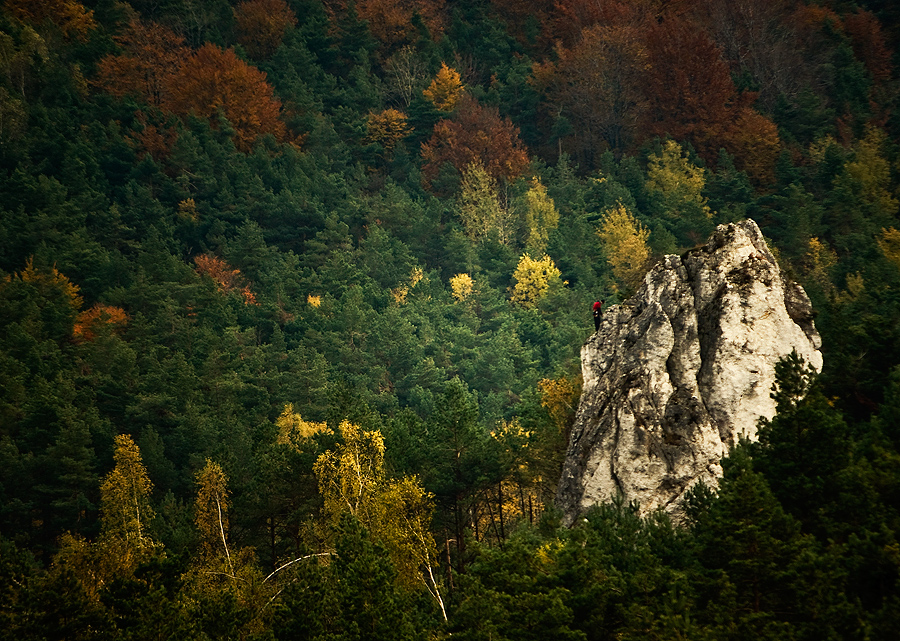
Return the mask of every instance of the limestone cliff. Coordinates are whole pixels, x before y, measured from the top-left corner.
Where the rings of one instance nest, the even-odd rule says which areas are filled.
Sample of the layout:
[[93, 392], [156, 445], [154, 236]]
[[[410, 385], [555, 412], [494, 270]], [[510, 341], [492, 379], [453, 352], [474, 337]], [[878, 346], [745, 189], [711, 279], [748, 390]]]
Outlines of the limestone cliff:
[[755, 439], [757, 418], [774, 416], [775, 405], [771, 395], [776, 361], [794, 350], [817, 369], [821, 369], [820, 338], [814, 326], [810, 302], [801, 286], [784, 279], [757, 225], [751, 220], [719, 226], [706, 245], [681, 256], [668, 255], [645, 276], [642, 286], [628, 302], [607, 309], [599, 330], [582, 346], [583, 391], [573, 428], [556, 500], [570, 524], [583, 509], [621, 492], [627, 500], [639, 500], [642, 513], [662, 508], [678, 519], [682, 494], [700, 479], [714, 486], [721, 473], [720, 460], [742, 434]]

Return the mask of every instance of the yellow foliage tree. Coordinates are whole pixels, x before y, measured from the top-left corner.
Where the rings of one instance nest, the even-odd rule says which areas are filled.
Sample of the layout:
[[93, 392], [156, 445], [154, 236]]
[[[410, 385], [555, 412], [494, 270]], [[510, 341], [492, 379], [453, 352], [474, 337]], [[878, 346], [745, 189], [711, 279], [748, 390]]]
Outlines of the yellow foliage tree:
[[227, 543], [229, 496], [227, 488], [227, 477], [219, 464], [207, 459], [204, 468], [197, 473], [196, 478], [198, 493], [195, 505], [195, 523], [199, 531], [201, 544], [201, 555], [208, 560], [223, 554], [226, 558], [233, 576], [233, 567]]
[[21, 281], [32, 285], [49, 297], [54, 293], [61, 296], [73, 313], [79, 311], [84, 299], [79, 295], [79, 287], [71, 282], [68, 278], [58, 271], [55, 266], [49, 269], [43, 269], [35, 268], [32, 256], [26, 260], [26, 267], [19, 275]]
[[888, 229], [882, 229], [882, 232], [877, 240], [879, 247], [887, 259], [900, 269], [900, 231], [892, 227]]
[[622, 203], [618, 202], [612, 209], [607, 212], [597, 232], [615, 277], [628, 288], [636, 288], [645, 274], [650, 253], [647, 243], [649, 232], [630, 213]]
[[436, 109], [447, 112], [453, 111], [464, 90], [463, 84], [459, 73], [442, 62], [441, 68], [429, 86], [423, 92], [426, 98], [433, 103]]
[[460, 216], [468, 236], [473, 240], [482, 240], [493, 235], [502, 243], [508, 243], [512, 229], [512, 214], [500, 204], [496, 181], [481, 164], [476, 162], [469, 165], [463, 172], [463, 178], [459, 204]]
[[122, 549], [123, 553], [132, 554], [151, 548], [155, 546], [147, 531], [154, 514], [149, 502], [152, 485], [142, 461], [139, 449], [129, 435], [119, 435], [115, 437], [114, 468], [105, 478], [101, 486], [101, 508], [102, 530], [101, 539], [113, 543]]
[[832, 291], [834, 287], [831, 279], [830, 272], [833, 267], [837, 264], [837, 255], [834, 250], [830, 248], [826, 242], [822, 241], [815, 237], [809, 240], [809, 246], [804, 261], [807, 280], [817, 284], [826, 292]]
[[561, 279], [561, 273], [552, 260], [547, 254], [536, 260], [526, 253], [522, 255], [513, 275], [514, 282], [511, 299], [515, 303], [527, 308], [535, 307], [550, 290], [562, 287], [565, 283]]
[[538, 386], [541, 396], [541, 405], [547, 410], [559, 431], [565, 433], [573, 420], [575, 411], [581, 391], [582, 384], [580, 379], [571, 379], [567, 377], [563, 377], [556, 379], [543, 379], [539, 381]]
[[460, 273], [450, 278], [450, 283], [453, 297], [458, 302], [463, 302], [469, 298], [474, 291], [474, 281], [468, 273]]
[[378, 113], [370, 113], [367, 118], [367, 133], [363, 141], [365, 143], [378, 143], [387, 151], [391, 151], [399, 142], [414, 130], [408, 124], [406, 115], [398, 110], [390, 108]]
[[255, 554], [253, 548], [246, 547], [232, 551], [229, 546], [229, 510], [230, 506], [227, 476], [219, 464], [208, 458], [204, 467], [196, 474], [197, 492], [195, 503], [195, 521], [200, 541], [200, 552], [194, 559], [191, 567], [183, 577], [190, 591], [205, 597], [229, 593], [252, 615], [241, 625], [240, 638], [246, 638], [260, 633], [264, 626], [262, 615], [267, 605], [277, 596], [274, 586], [265, 586], [266, 579], [272, 577], [275, 572], [264, 578], [254, 562]]
[[534, 255], [541, 255], [546, 249], [550, 233], [557, 228], [559, 221], [559, 213], [553, 201], [547, 194], [546, 189], [538, 179], [534, 179], [529, 190], [524, 197], [524, 204], [525, 222], [527, 230], [526, 251]]
[[869, 127], [864, 138], [857, 143], [854, 159], [846, 163], [845, 168], [848, 174], [862, 186], [862, 200], [872, 206], [881, 213], [892, 216], [900, 210], [900, 203], [891, 192], [891, 170], [889, 162], [883, 155], [882, 151], [887, 140], [887, 136], [882, 129], [875, 127]]
[[154, 514], [149, 502], [152, 485], [142, 461], [139, 449], [130, 436], [121, 434], [115, 438], [114, 468], [104, 479], [101, 485], [101, 532], [94, 545], [80, 537], [68, 534], [60, 538], [60, 549], [53, 562], [54, 569], [64, 568], [72, 571], [81, 581], [88, 595], [96, 599], [102, 586], [116, 578], [129, 576], [141, 562], [147, 559], [158, 549], [158, 544], [149, 536], [148, 528]]
[[293, 403], [288, 403], [275, 422], [278, 432], [276, 443], [282, 445], [288, 445], [299, 451], [303, 440], [311, 437], [319, 433], [327, 431], [327, 424], [323, 422], [319, 423], [305, 421], [299, 413], [295, 413]]
[[328, 522], [337, 525], [343, 513], [350, 513], [364, 525], [373, 537], [385, 545], [398, 572], [398, 582], [408, 585], [423, 583], [444, 610], [443, 602], [432, 571], [436, 558], [436, 547], [429, 529], [433, 507], [431, 495], [424, 491], [418, 479], [409, 476], [398, 480], [388, 478], [384, 469], [385, 444], [379, 431], [366, 431], [345, 420], [338, 427], [344, 443], [318, 457], [314, 469], [324, 502], [325, 515]]

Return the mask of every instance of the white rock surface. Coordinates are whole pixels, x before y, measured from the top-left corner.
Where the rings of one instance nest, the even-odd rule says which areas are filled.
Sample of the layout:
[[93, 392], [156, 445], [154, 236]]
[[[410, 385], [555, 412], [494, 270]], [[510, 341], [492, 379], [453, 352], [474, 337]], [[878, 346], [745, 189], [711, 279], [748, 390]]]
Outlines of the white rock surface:
[[811, 305], [802, 287], [784, 279], [755, 222], [750, 220], [719, 226], [706, 245], [681, 257], [668, 255], [647, 274], [639, 291], [628, 302], [607, 309], [600, 328], [582, 348], [583, 391], [573, 428], [556, 500], [569, 524], [588, 507], [621, 492], [627, 501], [638, 500], [642, 514], [661, 508], [680, 520], [682, 494], [700, 479], [714, 487], [721, 474], [720, 460], [742, 434], [755, 440], [758, 417], [773, 418], [776, 404], [771, 397], [776, 362], [794, 350], [819, 371], [822, 367], [821, 341], [813, 323]]

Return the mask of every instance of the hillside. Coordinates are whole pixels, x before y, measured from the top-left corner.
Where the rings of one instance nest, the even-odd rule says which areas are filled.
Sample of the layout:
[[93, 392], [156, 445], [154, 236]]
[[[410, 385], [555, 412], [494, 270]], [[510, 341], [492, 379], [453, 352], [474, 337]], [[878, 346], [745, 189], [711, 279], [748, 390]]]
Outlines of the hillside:
[[[721, 639], [891, 639], [900, 621], [900, 122], [900, 15], [892, 3], [783, 0], [481, 0], [244, 0], [4, 0], [0, 22], [0, 638], [205, 638]], [[728, 455], [718, 491], [694, 490], [684, 528], [612, 500], [567, 529], [553, 503], [581, 387], [579, 350], [593, 331], [590, 305], [624, 303], [660, 256], [689, 252], [719, 225], [748, 218], [758, 224], [783, 272], [803, 286], [812, 301], [824, 364], [820, 375], [793, 360], [778, 366], [777, 415]]]

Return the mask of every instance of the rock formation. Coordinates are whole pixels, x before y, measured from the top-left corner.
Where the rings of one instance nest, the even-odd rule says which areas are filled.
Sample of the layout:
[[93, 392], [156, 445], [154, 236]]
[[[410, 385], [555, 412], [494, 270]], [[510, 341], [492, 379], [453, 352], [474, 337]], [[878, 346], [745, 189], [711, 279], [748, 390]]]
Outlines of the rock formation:
[[701, 479], [713, 487], [721, 475], [720, 460], [742, 434], [755, 439], [757, 419], [774, 416], [775, 404], [771, 396], [776, 362], [794, 350], [815, 368], [821, 369], [820, 338], [813, 323], [811, 305], [802, 287], [784, 278], [755, 221], [719, 226], [706, 245], [681, 256], [668, 255], [647, 274], [638, 292], [628, 302], [607, 309], [600, 328], [582, 348], [583, 389], [557, 494], [557, 503], [570, 524], [582, 510], [621, 492], [627, 501], [638, 500], [642, 514], [661, 508], [679, 520], [683, 493]]

